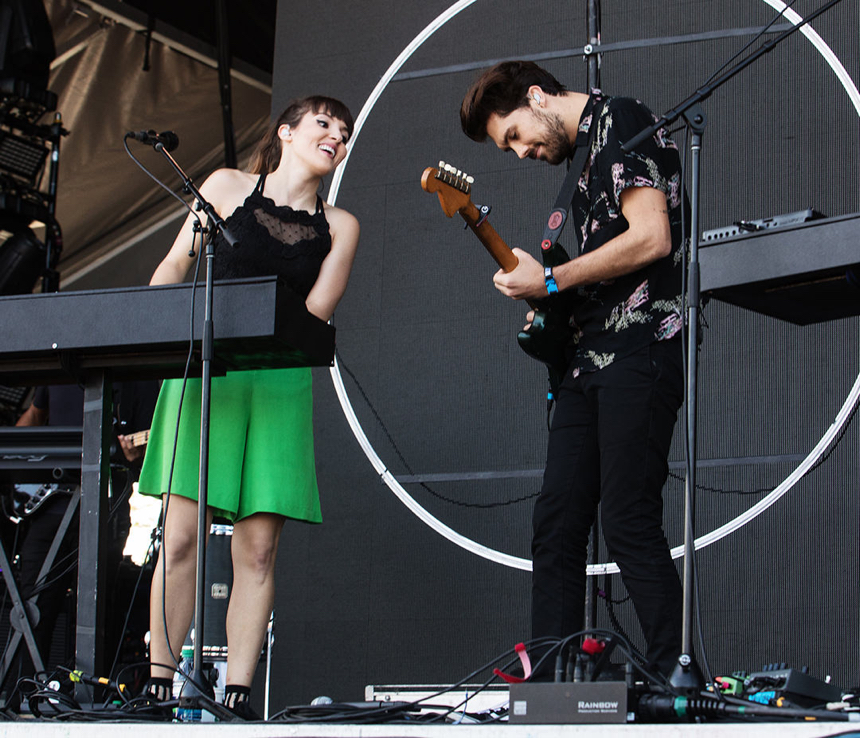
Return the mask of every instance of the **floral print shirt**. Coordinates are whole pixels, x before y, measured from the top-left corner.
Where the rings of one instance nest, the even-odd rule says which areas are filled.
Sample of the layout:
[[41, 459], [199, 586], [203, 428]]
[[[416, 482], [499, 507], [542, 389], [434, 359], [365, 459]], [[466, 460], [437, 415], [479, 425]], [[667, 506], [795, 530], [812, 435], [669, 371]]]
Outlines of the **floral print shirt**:
[[[579, 288], [571, 318], [573, 334], [568, 350], [573, 374], [598, 370], [652, 342], [669, 339], [680, 332], [683, 320], [682, 287], [683, 259], [681, 169], [677, 147], [663, 129], [629, 153], [622, 152], [621, 145], [655, 122], [656, 118], [641, 102], [630, 98], [604, 97], [595, 89], [580, 121], [580, 131], [590, 130], [591, 125], [598, 126], [591, 138], [591, 151], [571, 204], [572, 225], [581, 231], [580, 255], [594, 250], [629, 228], [621, 210], [620, 194], [629, 187], [651, 187], [665, 192], [672, 236], [672, 253], [634, 272], [618, 278]], [[601, 101], [596, 122], [592, 120], [596, 101]]]

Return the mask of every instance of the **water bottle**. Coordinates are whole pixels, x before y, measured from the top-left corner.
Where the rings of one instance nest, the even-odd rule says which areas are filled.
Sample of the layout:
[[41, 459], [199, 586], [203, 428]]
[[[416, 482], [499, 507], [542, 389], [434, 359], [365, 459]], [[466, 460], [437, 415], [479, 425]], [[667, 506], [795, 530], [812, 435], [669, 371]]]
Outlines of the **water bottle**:
[[172, 689], [172, 696], [175, 700], [178, 698], [185, 683], [187, 675], [190, 671], [190, 666], [193, 661], [193, 648], [190, 646], [184, 646], [181, 651], [180, 661], [178, 670], [174, 671]]
[[[173, 681], [173, 698], [179, 698], [186, 683], [187, 677], [193, 670], [193, 646], [188, 645], [182, 647], [179, 668], [174, 674]], [[180, 722], [201, 722], [202, 716], [202, 710], [198, 707], [186, 707], [178, 706], [175, 711], [175, 719]]]
[[[212, 684], [215, 703], [223, 704], [226, 682], [226, 655], [220, 656], [220, 651], [226, 653], [226, 647], [216, 647], [208, 649], [204, 646], [204, 666]], [[208, 710], [202, 710], [202, 722], [217, 722], [217, 718]], [[210, 655], [216, 651], [216, 655]]]

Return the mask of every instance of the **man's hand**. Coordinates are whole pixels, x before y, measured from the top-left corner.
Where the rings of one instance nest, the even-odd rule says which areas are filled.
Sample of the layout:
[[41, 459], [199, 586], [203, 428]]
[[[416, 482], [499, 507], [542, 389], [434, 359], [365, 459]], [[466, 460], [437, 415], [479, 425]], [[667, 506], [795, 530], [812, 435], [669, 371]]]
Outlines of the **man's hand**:
[[127, 461], [134, 463], [143, 457], [145, 450], [145, 446], [135, 446], [129, 436], [123, 435], [118, 435], [117, 437], [122, 452]]
[[530, 310], [527, 314], [526, 319], [527, 317], [527, 322], [523, 329], [524, 331], [528, 331], [531, 327], [534, 320], [535, 314], [535, 310]]
[[500, 269], [494, 276], [494, 282], [497, 289], [505, 295], [514, 299], [524, 299], [546, 297], [548, 293], [544, 279], [544, 270], [541, 264], [526, 252], [518, 248], [513, 248], [513, 252], [518, 260], [518, 264], [514, 270], [508, 273]]
[[31, 403], [18, 420], [15, 426], [22, 427], [43, 426], [48, 424], [48, 410], [38, 408]]

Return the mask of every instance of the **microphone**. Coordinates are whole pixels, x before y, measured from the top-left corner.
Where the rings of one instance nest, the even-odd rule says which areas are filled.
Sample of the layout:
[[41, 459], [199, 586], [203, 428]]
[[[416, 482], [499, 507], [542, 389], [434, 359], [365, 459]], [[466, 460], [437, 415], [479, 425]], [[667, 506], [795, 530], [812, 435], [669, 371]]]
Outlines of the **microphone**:
[[164, 131], [158, 134], [152, 129], [147, 131], [137, 131], [139, 132], [130, 131], [126, 134], [125, 138], [132, 138], [143, 143], [152, 144], [155, 148], [159, 143], [168, 152], [175, 150], [179, 144], [179, 139], [176, 133], [172, 131]]

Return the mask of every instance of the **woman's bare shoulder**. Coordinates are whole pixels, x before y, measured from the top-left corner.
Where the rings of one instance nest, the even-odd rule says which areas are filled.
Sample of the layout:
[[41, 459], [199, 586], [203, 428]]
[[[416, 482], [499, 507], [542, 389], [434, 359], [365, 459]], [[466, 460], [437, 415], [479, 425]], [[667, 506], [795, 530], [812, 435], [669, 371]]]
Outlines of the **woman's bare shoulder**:
[[254, 188], [258, 176], [241, 170], [224, 168], [213, 171], [200, 188], [201, 193], [215, 208], [224, 217], [241, 205]]
[[324, 205], [324, 211], [329, 224], [334, 228], [341, 228], [349, 230], [358, 229], [359, 225], [357, 218], [347, 211], [343, 209], [330, 204], [326, 202]]
[[257, 180], [258, 176], [250, 173], [235, 169], [222, 168], [214, 171], [207, 178], [204, 183], [205, 188], [215, 191], [223, 191], [225, 192], [242, 190], [243, 191], [253, 187]]

